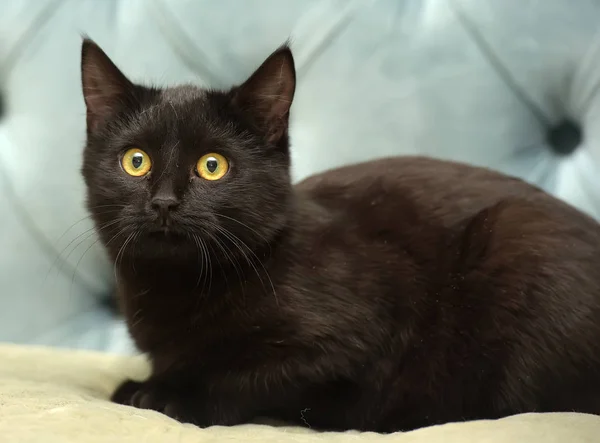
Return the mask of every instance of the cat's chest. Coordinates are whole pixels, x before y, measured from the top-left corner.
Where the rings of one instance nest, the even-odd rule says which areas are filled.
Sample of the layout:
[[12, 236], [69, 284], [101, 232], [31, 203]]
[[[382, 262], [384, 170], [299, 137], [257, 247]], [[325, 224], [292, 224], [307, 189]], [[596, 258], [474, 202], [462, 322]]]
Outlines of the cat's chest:
[[210, 352], [221, 343], [239, 339], [253, 332], [261, 322], [254, 313], [259, 314], [264, 311], [257, 305], [256, 296], [252, 297], [253, 286], [245, 287], [243, 292], [238, 288], [232, 288], [215, 284], [210, 293], [203, 287], [188, 287], [175, 281], [169, 285], [156, 284], [143, 288], [131, 281], [121, 288], [121, 297], [129, 329], [138, 347], [145, 352], [190, 352], [198, 354], [203, 351]]

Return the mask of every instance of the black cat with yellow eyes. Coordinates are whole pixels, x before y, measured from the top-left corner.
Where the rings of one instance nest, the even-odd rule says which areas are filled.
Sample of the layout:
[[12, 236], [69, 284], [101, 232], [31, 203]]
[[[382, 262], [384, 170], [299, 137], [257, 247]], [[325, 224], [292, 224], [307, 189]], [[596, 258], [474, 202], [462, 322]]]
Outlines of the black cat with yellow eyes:
[[423, 158], [390, 158], [328, 171], [291, 186], [287, 120], [295, 89], [294, 61], [287, 46], [276, 51], [242, 84], [227, 91], [206, 90], [187, 85], [161, 89], [145, 87], [130, 82], [94, 43], [83, 42], [82, 71], [88, 130], [83, 169], [90, 209], [100, 237], [115, 264], [119, 298], [133, 339], [150, 358], [153, 374], [144, 382], [126, 381], [113, 393], [114, 402], [155, 410], [200, 426], [240, 424], [262, 415], [320, 429], [355, 429], [387, 432], [452, 421], [500, 417], [521, 412], [570, 411], [600, 413], [600, 224], [538, 189], [488, 170]]

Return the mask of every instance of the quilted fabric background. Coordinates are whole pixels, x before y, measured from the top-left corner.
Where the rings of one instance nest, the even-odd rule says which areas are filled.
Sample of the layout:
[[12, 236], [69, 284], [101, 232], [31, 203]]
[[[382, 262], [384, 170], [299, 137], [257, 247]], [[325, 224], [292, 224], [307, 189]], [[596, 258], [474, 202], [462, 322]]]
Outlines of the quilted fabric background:
[[163, 85], [189, 81], [202, 86], [227, 87], [244, 79], [272, 50], [290, 37], [298, 68], [298, 90], [292, 113], [293, 172], [295, 180], [330, 167], [382, 156], [418, 153], [486, 165], [529, 180], [600, 218], [600, 99], [600, 2], [596, 0], [549, 1], [519, 0], [177, 0], [12, 0], [0, 4], [0, 312], [6, 313], [0, 326], [0, 340], [119, 350], [127, 349], [123, 328], [98, 305], [113, 289], [113, 272], [97, 243], [83, 207], [84, 191], [79, 172], [84, 131], [84, 110], [79, 81], [79, 52], [82, 32], [95, 39], [133, 80]]

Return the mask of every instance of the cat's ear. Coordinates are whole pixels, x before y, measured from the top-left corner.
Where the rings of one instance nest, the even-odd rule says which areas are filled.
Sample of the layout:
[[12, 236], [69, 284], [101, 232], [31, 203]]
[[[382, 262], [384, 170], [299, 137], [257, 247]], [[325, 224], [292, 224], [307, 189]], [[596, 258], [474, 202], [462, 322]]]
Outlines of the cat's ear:
[[131, 101], [134, 86], [110, 59], [98, 45], [88, 38], [84, 38], [82, 45], [81, 58], [81, 69], [83, 94], [87, 110], [87, 124], [88, 132], [93, 132], [101, 124], [109, 118], [119, 109]]
[[253, 74], [240, 86], [235, 89], [234, 96], [234, 104], [245, 112], [248, 112], [252, 119], [269, 142], [277, 144], [287, 132], [289, 120], [289, 112], [294, 95], [296, 80], [294, 62], [290, 47], [286, 44], [271, 54]]

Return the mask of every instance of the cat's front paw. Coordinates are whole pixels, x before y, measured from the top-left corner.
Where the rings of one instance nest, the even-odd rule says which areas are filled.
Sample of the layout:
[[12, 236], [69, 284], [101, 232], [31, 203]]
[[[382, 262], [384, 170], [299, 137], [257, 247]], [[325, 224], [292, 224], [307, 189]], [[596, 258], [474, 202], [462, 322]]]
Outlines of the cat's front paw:
[[131, 380], [127, 380], [120, 385], [119, 385], [111, 397], [112, 402], [124, 405], [131, 406], [131, 400], [134, 394], [139, 390], [143, 383]]
[[191, 401], [181, 392], [177, 391], [172, 388], [159, 383], [147, 382], [137, 382], [132, 380], [128, 380], [121, 384], [116, 390], [111, 398], [113, 402], [142, 409], [151, 409], [163, 413], [172, 418], [182, 422], [194, 422], [193, 412], [191, 406]]

